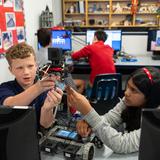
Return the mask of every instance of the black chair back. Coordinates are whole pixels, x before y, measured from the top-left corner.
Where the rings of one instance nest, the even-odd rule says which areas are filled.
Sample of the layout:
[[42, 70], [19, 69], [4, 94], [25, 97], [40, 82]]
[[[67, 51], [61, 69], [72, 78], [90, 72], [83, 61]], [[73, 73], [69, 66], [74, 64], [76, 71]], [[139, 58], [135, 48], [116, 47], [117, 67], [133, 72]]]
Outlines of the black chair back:
[[101, 74], [97, 75], [94, 81], [93, 86], [91, 92], [91, 94], [89, 98], [90, 102], [95, 110], [100, 114], [104, 114], [105, 113], [112, 108], [113, 108], [118, 101], [122, 94], [122, 77], [120, 73], [114, 73], [112, 74]]
[[101, 74], [97, 75], [94, 81], [90, 97], [89, 99], [92, 101], [96, 100], [97, 101], [106, 101], [111, 100], [117, 97], [121, 97], [122, 93], [122, 77], [120, 73], [116, 73], [112, 74]]

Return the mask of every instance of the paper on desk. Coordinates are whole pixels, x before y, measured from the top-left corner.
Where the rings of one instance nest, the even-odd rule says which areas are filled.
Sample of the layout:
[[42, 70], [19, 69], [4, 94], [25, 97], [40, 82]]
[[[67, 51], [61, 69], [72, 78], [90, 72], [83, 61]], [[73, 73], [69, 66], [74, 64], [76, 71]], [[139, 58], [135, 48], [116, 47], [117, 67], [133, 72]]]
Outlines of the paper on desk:
[[98, 160], [102, 160], [106, 159], [113, 154], [113, 151], [108, 147], [104, 145], [103, 148], [100, 149], [96, 148], [94, 158], [92, 159]]

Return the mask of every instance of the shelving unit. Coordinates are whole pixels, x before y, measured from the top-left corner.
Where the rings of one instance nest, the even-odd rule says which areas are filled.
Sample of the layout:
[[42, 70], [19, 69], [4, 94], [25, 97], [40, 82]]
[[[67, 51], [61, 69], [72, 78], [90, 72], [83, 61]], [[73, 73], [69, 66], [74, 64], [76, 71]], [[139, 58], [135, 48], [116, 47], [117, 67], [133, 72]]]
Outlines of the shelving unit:
[[117, 28], [126, 28], [124, 27], [130, 28], [130, 27], [134, 28], [138, 27], [153, 28], [159, 28], [160, 26], [160, 16], [158, 12], [158, 7], [160, 7], [159, 0], [138, 0], [138, 3], [133, 5], [133, 4], [132, 0], [62, 0], [63, 13], [63, 21], [65, 26], [75, 27], [92, 28], [110, 28], [108, 29]]
[[135, 26], [144, 27], [150, 26], [151, 27], [158, 27], [156, 28], [160, 27], [159, 21], [159, 17], [157, 11], [156, 7], [158, 7], [158, 4], [160, 8], [160, 2], [159, 4], [158, 0], [141, 0], [140, 6], [138, 10], [138, 11], [135, 16], [135, 20], [134, 24]]
[[112, 0], [111, 3], [111, 8], [110, 13], [111, 15], [110, 28], [117, 27], [129, 27], [133, 26], [133, 16], [131, 10], [131, 0]]
[[87, 16], [86, 11], [86, 0], [62, 0], [63, 16], [63, 21], [65, 26], [74, 26], [74, 27], [78, 26], [85, 27], [86, 25], [86, 20]]
[[88, 27], [92, 26], [95, 27], [103, 27], [101, 26], [109, 27], [110, 16], [109, 12], [110, 14], [110, 7], [109, 9], [110, 1], [108, 0], [100, 0], [102, 1], [94, 0], [87, 0], [87, 13], [88, 11], [87, 18], [87, 22], [86, 22]]

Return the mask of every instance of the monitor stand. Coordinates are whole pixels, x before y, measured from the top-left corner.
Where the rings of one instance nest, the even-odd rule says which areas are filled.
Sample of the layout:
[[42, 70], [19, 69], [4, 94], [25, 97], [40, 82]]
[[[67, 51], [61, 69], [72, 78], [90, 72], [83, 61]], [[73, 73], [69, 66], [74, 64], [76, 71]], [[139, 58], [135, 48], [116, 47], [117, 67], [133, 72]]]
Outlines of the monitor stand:
[[160, 60], [160, 51], [153, 51], [152, 58], [154, 60]]

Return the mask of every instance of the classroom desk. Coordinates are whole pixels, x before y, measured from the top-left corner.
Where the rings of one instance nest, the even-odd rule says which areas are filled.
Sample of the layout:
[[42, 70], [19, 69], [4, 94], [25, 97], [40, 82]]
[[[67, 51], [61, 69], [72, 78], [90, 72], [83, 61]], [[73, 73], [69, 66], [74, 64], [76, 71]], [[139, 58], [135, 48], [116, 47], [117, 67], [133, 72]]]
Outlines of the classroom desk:
[[[131, 73], [135, 70], [139, 68], [147, 66], [151, 66], [160, 68], [160, 60], [152, 60], [151, 55], [149, 54], [145, 54], [147, 55], [138, 55], [136, 56], [137, 60], [136, 62], [123, 62], [122, 63], [121, 58], [116, 59], [115, 65], [116, 67], [116, 69], [118, 73], [127, 74]], [[73, 74], [89, 74], [90, 72], [90, 67], [88, 63], [84, 62], [79, 62], [78, 64], [78, 62], [73, 64], [74, 67]]]
[[[109, 148], [105, 146], [105, 147], [101, 149], [97, 149], [95, 150], [95, 154], [93, 160], [138, 160], [138, 152], [129, 154], [116, 154], [112, 152]], [[51, 155], [43, 153], [41, 155], [41, 160], [63, 160], [66, 159], [62, 156], [64, 155]]]

